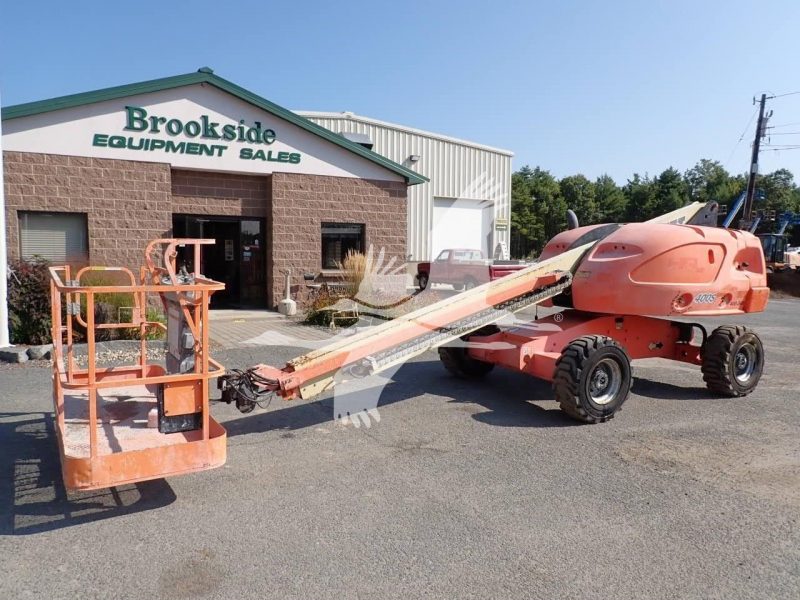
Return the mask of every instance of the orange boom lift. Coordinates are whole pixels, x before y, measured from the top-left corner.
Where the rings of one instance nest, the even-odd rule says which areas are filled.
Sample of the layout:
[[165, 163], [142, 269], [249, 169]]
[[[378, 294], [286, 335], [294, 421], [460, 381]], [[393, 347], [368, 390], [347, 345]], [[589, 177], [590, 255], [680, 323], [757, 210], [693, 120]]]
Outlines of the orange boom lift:
[[[200, 382], [217, 375], [223, 401], [233, 402], [244, 413], [269, 396], [309, 399], [333, 386], [335, 374], [364, 378], [435, 347], [445, 368], [457, 376], [471, 378], [484, 376], [497, 365], [553, 382], [555, 396], [565, 413], [588, 424], [610, 420], [630, 394], [632, 359], [658, 357], [699, 365], [710, 391], [727, 396], [743, 396], [754, 390], [764, 367], [763, 348], [759, 336], [744, 326], [722, 326], [709, 333], [690, 317], [735, 315], [764, 310], [769, 296], [764, 259], [758, 238], [746, 232], [715, 228], [717, 205], [695, 203], [644, 223], [614, 224], [575, 228], [558, 235], [546, 245], [538, 264], [343, 339], [290, 361], [282, 368], [264, 365], [226, 373], [195, 370], [193, 374]], [[565, 307], [559, 314], [501, 329], [494, 324], [505, 316], [540, 303]], [[135, 377], [165, 387], [175, 375], [145, 376], [144, 358]], [[203, 288], [196, 273], [193, 289], [173, 280], [169, 293], [197, 293]], [[123, 464], [120, 471], [106, 475], [104, 485], [134, 480]], [[213, 460], [198, 459], [192, 469], [166, 469], [152, 477], [216, 466]], [[201, 326], [202, 344], [195, 335], [195, 349], [204, 361], [208, 328]], [[204, 424], [208, 419], [206, 394], [197, 405]], [[202, 441], [224, 441], [224, 431], [214, 438], [203, 425]], [[189, 444], [201, 436], [192, 430], [181, 433]], [[168, 337], [182, 321], [173, 318], [167, 325]], [[207, 296], [203, 295], [199, 313], [205, 322]], [[154, 456], [168, 448], [151, 441]], [[205, 282], [207, 294], [218, 283]], [[186, 241], [172, 241], [168, 249]], [[175, 433], [151, 434], [163, 438]], [[197, 445], [197, 453], [209, 452]]]

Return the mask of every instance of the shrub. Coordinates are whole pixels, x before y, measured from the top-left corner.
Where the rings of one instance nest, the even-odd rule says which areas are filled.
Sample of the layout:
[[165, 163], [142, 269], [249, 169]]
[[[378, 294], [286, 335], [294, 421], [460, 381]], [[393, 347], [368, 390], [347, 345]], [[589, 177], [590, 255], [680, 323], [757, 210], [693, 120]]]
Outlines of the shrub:
[[[129, 292], [104, 292], [94, 294], [95, 308], [95, 324], [103, 324], [128, 322], [132, 320], [135, 303], [134, 294]], [[81, 286], [97, 286], [130, 285], [130, 280], [119, 272], [105, 272], [100, 271], [87, 273], [81, 277]], [[97, 329], [95, 335], [96, 341], [105, 341], [118, 339], [125, 340], [140, 340], [140, 329], [136, 327], [124, 328]], [[161, 310], [149, 304], [146, 308], [146, 317], [148, 321], [166, 323], [166, 319]], [[148, 328], [145, 335], [146, 340], [156, 340], [163, 339], [165, 335], [161, 329]], [[81, 294], [81, 310], [82, 318], [86, 320], [86, 296]]]
[[306, 310], [304, 321], [307, 324], [327, 327], [331, 325], [333, 311], [329, 310], [325, 310], [343, 298], [343, 294], [332, 290], [327, 286], [323, 285], [312, 299]]
[[[356, 324], [359, 319], [347, 317], [350, 305], [358, 310], [359, 318], [369, 319], [372, 323], [393, 319], [445, 298], [441, 293], [429, 289], [423, 294], [409, 296], [405, 291], [404, 278], [400, 268], [390, 269], [393, 264], [381, 265], [382, 258], [378, 258], [377, 265], [371, 265], [371, 257], [350, 250], [343, 261], [337, 265], [341, 271], [340, 279], [341, 284], [335, 287], [323, 285], [312, 299], [306, 310], [304, 322], [311, 325], [346, 327]], [[330, 310], [338, 303], [341, 311]], [[337, 313], [339, 314], [334, 325], [331, 321]]]
[[[153, 306], [148, 306], [146, 310], [146, 317], [149, 322], [157, 322], [162, 324], [166, 324], [166, 317], [163, 312], [163, 311]], [[166, 338], [166, 332], [160, 328], [151, 327], [146, 330], [145, 339], [150, 340], [161, 340]], [[135, 334], [138, 340], [138, 330]]]
[[49, 263], [40, 257], [29, 260], [18, 260], [9, 262], [8, 285], [8, 304], [11, 342], [17, 344], [45, 344], [51, 342], [50, 276], [48, 271]]
[[[351, 250], [346, 253], [344, 261], [335, 263], [342, 272], [340, 278], [343, 285], [335, 288], [323, 285], [313, 297], [311, 302], [306, 310], [304, 322], [308, 324], [328, 327], [332, 325], [332, 321], [335, 311], [325, 310], [343, 299], [354, 299], [358, 293], [366, 274], [367, 260], [364, 254]], [[346, 327], [353, 325], [357, 322], [356, 318], [340, 318], [336, 319], [336, 325]]]
[[[396, 317], [433, 300], [436, 296], [429, 292], [421, 302], [406, 294], [404, 280], [404, 265], [391, 269], [393, 261], [383, 265], [383, 252], [377, 257], [373, 257], [371, 249], [368, 256], [350, 249], [342, 262], [337, 262], [337, 266], [341, 272], [339, 285], [335, 287], [323, 286], [313, 298], [305, 313], [305, 322], [314, 325], [347, 327], [355, 324], [359, 318], [348, 318], [351, 306], [358, 310], [359, 315], [369, 319], [379, 319], [388, 320]], [[338, 303], [341, 311], [329, 310]], [[336, 322], [332, 323], [333, 317], [338, 314]]]

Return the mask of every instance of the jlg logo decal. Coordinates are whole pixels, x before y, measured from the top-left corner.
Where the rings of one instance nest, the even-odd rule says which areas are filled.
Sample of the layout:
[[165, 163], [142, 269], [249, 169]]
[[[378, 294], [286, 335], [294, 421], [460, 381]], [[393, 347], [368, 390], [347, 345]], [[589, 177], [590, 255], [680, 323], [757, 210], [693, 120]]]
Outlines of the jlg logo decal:
[[713, 304], [716, 300], [716, 294], [712, 293], [701, 293], [696, 296], [694, 300], [696, 304]]

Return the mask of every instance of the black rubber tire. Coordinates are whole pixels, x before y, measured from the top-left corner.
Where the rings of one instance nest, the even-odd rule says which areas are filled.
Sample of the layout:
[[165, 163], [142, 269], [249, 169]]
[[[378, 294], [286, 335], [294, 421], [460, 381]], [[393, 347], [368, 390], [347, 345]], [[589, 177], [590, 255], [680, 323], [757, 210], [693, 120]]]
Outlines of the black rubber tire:
[[[439, 357], [446, 370], [455, 376], [466, 379], [475, 379], [480, 378], [486, 375], [494, 369], [494, 364], [476, 359], [470, 356], [467, 352], [468, 348], [461, 346], [442, 346], [438, 348]], [[488, 325], [459, 338], [466, 342], [473, 336], [483, 336], [490, 335], [500, 332], [499, 328], [494, 325]]]
[[478, 286], [478, 282], [474, 279], [470, 277], [466, 278], [463, 285], [463, 289], [466, 290], [470, 290]]
[[[713, 331], [704, 344], [702, 355], [702, 368], [703, 378], [709, 390], [727, 397], [740, 397], [750, 394], [756, 387], [763, 372], [764, 362], [764, 352], [763, 345], [758, 335], [748, 327], [728, 325], [719, 327]], [[748, 347], [753, 353], [754, 362], [752, 371], [746, 379], [737, 378], [737, 361], [741, 352], [746, 353]]]
[[429, 279], [428, 281], [428, 276], [425, 274], [420, 274], [418, 277], [418, 289], [421, 291], [425, 290], [428, 285]]
[[462, 291], [464, 288], [463, 284], [452, 284], [454, 290], [458, 291]]
[[[556, 399], [559, 403], [562, 411], [571, 417], [585, 423], [598, 423], [610, 420], [621, 407], [629, 395], [632, 382], [630, 360], [626, 352], [619, 344], [609, 337], [597, 335], [588, 335], [573, 340], [563, 351], [556, 363], [553, 383]], [[609, 360], [615, 362], [619, 368], [618, 378], [619, 388], [606, 403], [599, 404], [593, 400], [590, 390], [591, 377], [600, 363]]]

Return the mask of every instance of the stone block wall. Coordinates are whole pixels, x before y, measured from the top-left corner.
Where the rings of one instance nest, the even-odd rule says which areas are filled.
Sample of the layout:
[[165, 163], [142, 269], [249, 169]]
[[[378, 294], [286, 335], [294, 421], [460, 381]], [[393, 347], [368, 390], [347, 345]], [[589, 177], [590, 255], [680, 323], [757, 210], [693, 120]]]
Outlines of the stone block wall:
[[172, 212], [176, 214], [184, 214], [226, 216], [236, 216], [266, 218], [269, 213], [270, 176], [256, 176], [172, 169]]
[[396, 265], [404, 262], [406, 249], [406, 228], [407, 188], [405, 183], [324, 176], [316, 176], [276, 173], [272, 177], [272, 205], [271, 218], [268, 223], [268, 242], [272, 248], [272, 256], [268, 258], [270, 305], [274, 307], [284, 294], [284, 281], [280, 271], [289, 267], [292, 271], [293, 297], [301, 304], [306, 300], [307, 292], [303, 279], [303, 273], [320, 273], [322, 269], [321, 244], [321, 226], [322, 222], [357, 223], [365, 225], [365, 247], [372, 245], [376, 253], [383, 247], [387, 261], [392, 255], [397, 257]]
[[[19, 258], [19, 211], [38, 211], [79, 213], [87, 215], [89, 264], [131, 267], [136, 275], [144, 260], [143, 251], [149, 240], [172, 236], [172, 216], [176, 214], [264, 218], [266, 223], [267, 275], [267, 305], [274, 308], [284, 293], [281, 269], [292, 268], [293, 297], [302, 304], [309, 294], [303, 280], [303, 273], [322, 273], [321, 226], [322, 222], [355, 223], [365, 225], [366, 248], [382, 249], [399, 264], [405, 259], [407, 194], [406, 183], [349, 178], [279, 173], [257, 176], [171, 169], [168, 164], [30, 153], [4, 152], [6, 212], [9, 258]], [[336, 273], [327, 273], [328, 279], [337, 279]]]
[[149, 240], [171, 235], [172, 221], [170, 167], [165, 164], [32, 153], [4, 152], [5, 197], [9, 258], [19, 258], [19, 211], [36, 211], [81, 213], [87, 215], [89, 262], [96, 265], [123, 266], [135, 269], [136, 275], [144, 258], [143, 251]]

